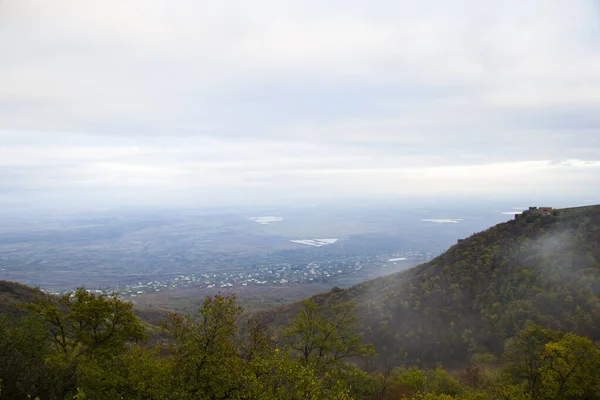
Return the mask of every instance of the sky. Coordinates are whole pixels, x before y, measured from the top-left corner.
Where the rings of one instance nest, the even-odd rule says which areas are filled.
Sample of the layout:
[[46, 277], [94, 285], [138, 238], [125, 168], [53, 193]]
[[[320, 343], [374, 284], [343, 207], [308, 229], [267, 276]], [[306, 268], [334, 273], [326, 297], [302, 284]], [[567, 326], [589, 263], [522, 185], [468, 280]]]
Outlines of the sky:
[[565, 194], [585, 202], [600, 202], [600, 2], [579, 0], [430, 1], [378, 0], [285, 1], [111, 0], [0, 0], [0, 206], [53, 204], [66, 207], [94, 207], [100, 205], [206, 205], [255, 204], [361, 197], [510, 196], [525, 195], [538, 199]]

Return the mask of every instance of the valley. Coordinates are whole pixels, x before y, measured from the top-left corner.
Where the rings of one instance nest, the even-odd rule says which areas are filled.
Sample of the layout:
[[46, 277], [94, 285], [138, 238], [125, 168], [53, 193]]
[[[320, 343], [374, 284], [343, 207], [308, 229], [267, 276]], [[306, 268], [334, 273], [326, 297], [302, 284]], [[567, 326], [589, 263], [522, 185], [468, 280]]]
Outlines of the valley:
[[[445, 204], [408, 205], [360, 203], [356, 204], [303, 207], [279, 207], [275, 209], [236, 209], [211, 211], [191, 210], [159, 210], [144, 212], [128, 212], [110, 211], [37, 217], [15, 216], [4, 218], [0, 228], [0, 279], [20, 282], [55, 293], [73, 289], [82, 285], [95, 290], [117, 290], [125, 296], [134, 297], [151, 292], [189, 288], [206, 289], [274, 285], [309, 286], [316, 283], [330, 287], [346, 287], [376, 277], [403, 270], [433, 258], [460, 238], [507, 218], [501, 214], [502, 205], [491, 204], [485, 209]], [[461, 218], [453, 223], [443, 223], [428, 217], [457, 215]]]

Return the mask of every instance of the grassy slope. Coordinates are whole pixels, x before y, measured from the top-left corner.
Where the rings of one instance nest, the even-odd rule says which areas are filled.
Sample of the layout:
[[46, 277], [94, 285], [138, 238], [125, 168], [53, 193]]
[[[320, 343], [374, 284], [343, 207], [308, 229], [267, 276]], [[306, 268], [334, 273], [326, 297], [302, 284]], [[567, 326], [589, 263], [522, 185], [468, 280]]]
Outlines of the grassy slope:
[[[512, 336], [530, 320], [551, 328], [573, 331], [596, 340], [600, 339], [600, 206], [558, 210], [558, 216], [526, 216], [496, 226], [468, 238], [433, 260], [407, 271], [363, 283], [346, 290], [338, 290], [314, 296], [314, 300], [328, 307], [343, 301], [352, 301], [357, 304], [366, 341], [376, 344], [381, 363], [433, 365], [439, 361], [448, 366], [457, 366], [483, 354], [500, 355], [505, 339]], [[267, 323], [278, 327], [294, 316], [299, 307], [298, 303], [261, 314]]]

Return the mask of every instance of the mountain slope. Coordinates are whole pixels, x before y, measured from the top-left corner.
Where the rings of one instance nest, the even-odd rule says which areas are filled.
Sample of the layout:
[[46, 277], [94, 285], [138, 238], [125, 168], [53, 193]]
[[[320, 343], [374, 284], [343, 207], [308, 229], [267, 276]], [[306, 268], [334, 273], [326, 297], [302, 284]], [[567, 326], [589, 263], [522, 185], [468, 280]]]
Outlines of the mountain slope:
[[34, 288], [15, 282], [5, 281], [0, 281], [0, 315], [4, 314], [15, 315], [21, 313], [17, 307], [18, 304], [23, 304], [31, 302], [35, 297], [36, 292]]
[[[528, 319], [549, 328], [575, 332], [596, 340], [600, 338], [600, 206], [555, 210], [550, 216], [535, 211], [498, 225], [461, 241], [439, 257], [408, 271], [366, 282], [345, 290], [338, 289], [312, 298], [327, 307], [345, 301], [356, 302], [366, 342], [375, 344], [382, 363], [391, 365], [406, 364], [434, 365], [440, 361], [447, 366], [456, 366], [474, 359], [488, 359], [501, 354], [505, 340], [523, 328]], [[278, 326], [285, 324], [300, 306], [295, 304], [262, 314], [266, 322]]]

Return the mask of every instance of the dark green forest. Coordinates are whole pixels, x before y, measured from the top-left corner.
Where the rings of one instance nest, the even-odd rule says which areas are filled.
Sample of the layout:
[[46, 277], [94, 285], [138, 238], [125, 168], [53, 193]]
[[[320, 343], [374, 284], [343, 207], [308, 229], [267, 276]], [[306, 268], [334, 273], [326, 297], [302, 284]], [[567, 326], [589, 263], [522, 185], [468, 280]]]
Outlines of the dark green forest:
[[299, 303], [248, 316], [233, 296], [209, 297], [194, 315], [170, 313], [157, 326], [136, 315], [133, 305], [112, 294], [95, 295], [82, 288], [72, 294], [56, 297], [13, 283], [0, 283], [0, 398], [19, 399], [405, 399], [600, 399], [600, 206], [580, 208], [555, 210], [547, 215], [537, 209], [460, 241], [439, 257], [408, 271], [370, 281], [345, 289], [335, 289]]

